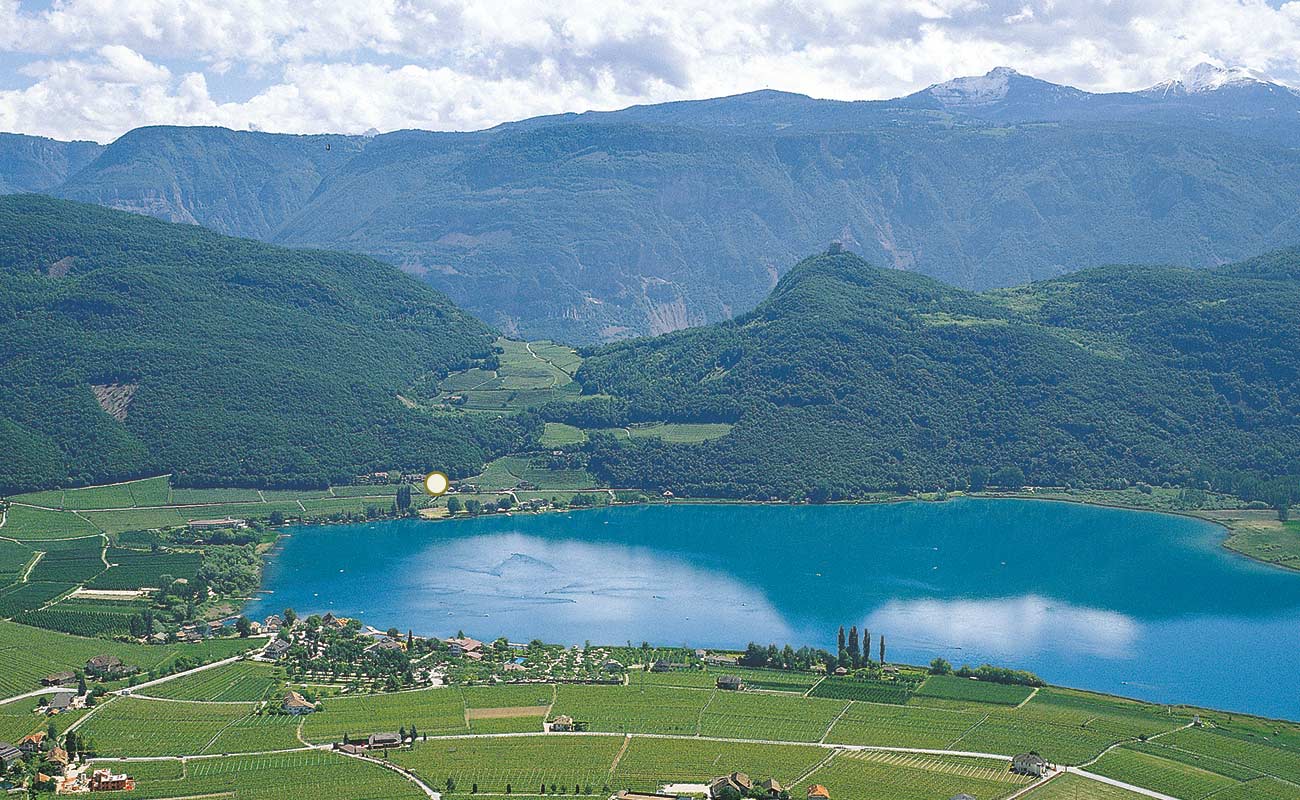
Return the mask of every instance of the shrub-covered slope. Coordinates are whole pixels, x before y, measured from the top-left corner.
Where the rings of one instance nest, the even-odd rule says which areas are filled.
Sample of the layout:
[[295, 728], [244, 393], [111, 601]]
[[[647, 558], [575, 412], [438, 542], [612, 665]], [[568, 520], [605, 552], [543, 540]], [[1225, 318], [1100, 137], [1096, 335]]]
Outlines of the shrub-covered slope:
[[643, 485], [697, 495], [786, 497], [814, 491], [838, 497], [878, 490], [964, 486], [973, 468], [1019, 468], [1033, 484], [1183, 480], [1199, 470], [1254, 469], [1277, 475], [1300, 470], [1300, 253], [1288, 252], [1213, 270], [1103, 267], [1005, 292], [975, 294], [906, 272], [877, 269], [851, 254], [834, 252], [800, 262], [755, 311], [736, 321], [610, 346], [589, 356], [577, 376], [586, 393], [618, 396], [547, 409], [550, 417], [599, 427], [639, 420], [735, 421], [729, 436], [699, 445], [675, 445], [652, 441], [597, 445], [593, 465], [616, 485]]
[[181, 482], [279, 484], [318, 483], [372, 469], [442, 467], [455, 474], [476, 470], [486, 456], [518, 444], [524, 423], [440, 417], [404, 406], [398, 393], [490, 352], [493, 334], [437, 292], [372, 259], [337, 253], [285, 249], [94, 206], [28, 195], [0, 197], [0, 453], [0, 490], [109, 480], [152, 472], [175, 471]]

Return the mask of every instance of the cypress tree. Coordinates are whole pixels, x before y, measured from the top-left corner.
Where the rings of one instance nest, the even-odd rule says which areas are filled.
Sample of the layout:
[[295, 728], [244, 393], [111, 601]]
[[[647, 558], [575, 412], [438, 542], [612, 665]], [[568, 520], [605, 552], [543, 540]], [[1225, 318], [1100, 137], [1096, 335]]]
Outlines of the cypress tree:
[[850, 628], [848, 639], [848, 650], [852, 666], [855, 670], [861, 666], [861, 654], [858, 631], [855, 625]]

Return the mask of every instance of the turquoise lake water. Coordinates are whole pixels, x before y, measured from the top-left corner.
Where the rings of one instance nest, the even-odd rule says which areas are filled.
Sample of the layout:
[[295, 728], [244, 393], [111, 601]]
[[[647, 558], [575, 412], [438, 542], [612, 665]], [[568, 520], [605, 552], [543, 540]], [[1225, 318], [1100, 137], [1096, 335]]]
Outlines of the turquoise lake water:
[[989, 662], [1033, 670], [1050, 682], [1168, 702], [1183, 702], [1300, 720], [1300, 577], [1224, 551], [1220, 527], [1190, 518], [1042, 501], [964, 499], [947, 502], [844, 506], [687, 505], [627, 507], [559, 514], [499, 516], [454, 522], [403, 521], [293, 528], [266, 568], [263, 596], [247, 610], [258, 617], [292, 606], [301, 614], [335, 612], [375, 625], [444, 636], [461, 629], [478, 638], [540, 639], [569, 644], [642, 642], [699, 647], [742, 647], [750, 641], [833, 646], [838, 626], [855, 624], [886, 636], [889, 660], [922, 664], [939, 655], [958, 665]]

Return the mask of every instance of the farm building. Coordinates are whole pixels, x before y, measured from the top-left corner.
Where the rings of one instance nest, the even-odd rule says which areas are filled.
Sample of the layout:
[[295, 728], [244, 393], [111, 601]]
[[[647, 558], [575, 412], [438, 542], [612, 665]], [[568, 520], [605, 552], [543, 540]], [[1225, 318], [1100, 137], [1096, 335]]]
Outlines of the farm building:
[[22, 758], [22, 752], [10, 743], [6, 742], [0, 742], [0, 764], [7, 768], [12, 764]]
[[468, 656], [472, 658], [476, 656], [481, 658], [481, 652], [483, 647], [483, 643], [468, 637], [462, 638], [452, 638], [445, 640], [450, 649], [450, 655], [455, 656]]
[[830, 796], [829, 791], [824, 785], [815, 784], [808, 787], [807, 792], [807, 797], [811, 800], [829, 800]]
[[46, 710], [49, 715], [57, 714], [72, 707], [73, 702], [75, 695], [71, 692], [58, 692], [50, 697]]
[[108, 769], [98, 769], [92, 773], [89, 785], [90, 791], [132, 791], [135, 787], [134, 780], [125, 774], [116, 774]]
[[394, 732], [385, 732], [370, 735], [367, 740], [367, 747], [370, 749], [385, 749], [393, 747], [399, 747], [403, 744], [401, 734]]
[[85, 669], [87, 674], [100, 679], [109, 679], [121, 677], [131, 674], [136, 671], [135, 667], [128, 666], [115, 656], [102, 654], [91, 658], [86, 662]]
[[56, 686], [76, 682], [76, 674], [70, 671], [61, 671], [45, 676], [40, 682], [45, 686]]
[[716, 688], [725, 690], [740, 691], [745, 688], [744, 684], [740, 677], [735, 675], [725, 674], [717, 677], [716, 682]]
[[291, 715], [301, 715], [311, 713], [315, 711], [315, 705], [302, 696], [300, 693], [290, 690], [284, 697], [282, 703], [282, 710]]
[[266, 645], [263, 650], [263, 656], [273, 659], [278, 659], [284, 655], [292, 646], [289, 641], [277, 638]]
[[785, 790], [782, 784], [774, 778], [768, 778], [758, 784], [758, 788], [768, 796], [774, 798], [779, 797]]
[[745, 773], [733, 772], [733, 773], [715, 778], [708, 784], [709, 798], [718, 798], [723, 797], [725, 792], [729, 789], [733, 790], [742, 797], [749, 793], [753, 786], [751, 779]]
[[557, 716], [550, 721], [547, 728], [551, 732], [571, 732], [577, 730], [577, 724], [571, 716], [562, 714]]
[[188, 520], [187, 527], [192, 530], [206, 530], [224, 528], [233, 528], [240, 529], [245, 528], [249, 525], [246, 520], [228, 517], [213, 519], [206, 519]]
[[46, 733], [42, 731], [28, 735], [19, 741], [18, 748], [23, 754], [30, 754], [40, 750], [46, 738]]
[[1034, 751], [1015, 755], [1012, 761], [1012, 771], [1019, 774], [1041, 777], [1048, 771], [1048, 763]]
[[672, 794], [658, 793], [638, 792], [626, 790], [622, 790], [611, 796], [610, 800], [684, 800], [683, 796]]

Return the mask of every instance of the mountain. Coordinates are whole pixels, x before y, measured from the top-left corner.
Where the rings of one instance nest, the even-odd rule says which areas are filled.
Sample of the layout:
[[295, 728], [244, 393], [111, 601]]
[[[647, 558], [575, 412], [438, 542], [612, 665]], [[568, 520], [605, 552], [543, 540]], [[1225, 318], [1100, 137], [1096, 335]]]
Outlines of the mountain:
[[96, 158], [104, 148], [94, 142], [63, 142], [41, 137], [0, 133], [0, 194], [40, 191], [46, 191], [63, 183], [66, 179]]
[[490, 354], [494, 333], [458, 310], [443, 295], [378, 261], [339, 253], [285, 249], [103, 208], [31, 195], [0, 197], [0, 453], [0, 492], [63, 484], [83, 484], [172, 471], [180, 484], [315, 485], [373, 469], [445, 467], [452, 474], [473, 474], [488, 456], [516, 447], [527, 433], [527, 420], [500, 421], [433, 414], [407, 407], [398, 394]]
[[[1295, 95], [1284, 88], [1260, 96], [1235, 79], [1220, 80], [1216, 90], [1092, 94], [998, 68], [984, 76], [956, 79], [894, 101], [840, 102], [770, 91], [604, 112], [543, 117], [472, 133], [405, 131], [368, 137], [290, 136], [209, 128], [147, 128], [129, 132], [79, 169], [61, 167], [23, 184], [50, 193], [281, 244], [366, 253], [422, 278], [484, 321], [512, 335], [596, 343], [734, 318], [757, 305], [794, 260], [835, 238], [872, 262], [924, 274], [970, 289], [1010, 286], [1111, 262], [1145, 262], [1211, 266], [1300, 242], [1300, 152], [1294, 145]], [[18, 172], [16, 159], [0, 155], [0, 175]], [[1216, 84], [1204, 76], [1185, 87]]]
[[859, 496], [872, 491], [964, 486], [972, 470], [1015, 470], [1018, 483], [1106, 485], [1116, 480], [1187, 483], [1191, 476], [1257, 470], [1268, 476], [1300, 473], [1300, 294], [1300, 251], [1287, 251], [1240, 264], [1204, 270], [1167, 267], [1103, 267], [1011, 290], [975, 294], [914, 274], [872, 267], [855, 255], [833, 250], [797, 264], [754, 311], [733, 321], [609, 346], [589, 354], [576, 377], [589, 397], [545, 408], [547, 418], [597, 428], [654, 420], [735, 423], [728, 436], [696, 445], [602, 439], [591, 453], [592, 467], [613, 484], [670, 490], [679, 495], [756, 497]]

